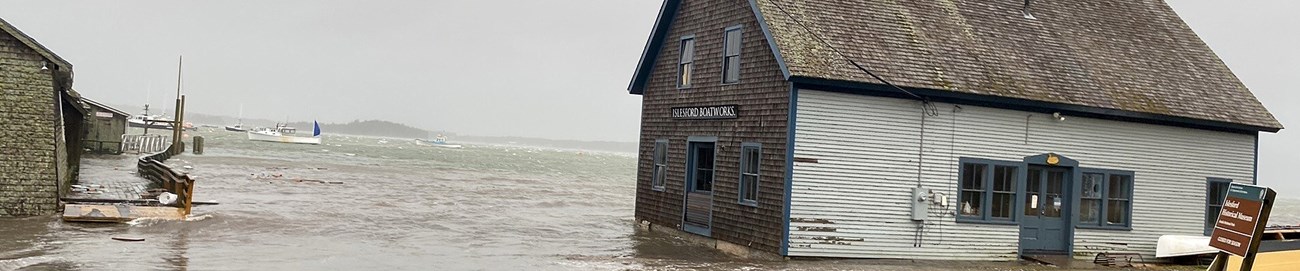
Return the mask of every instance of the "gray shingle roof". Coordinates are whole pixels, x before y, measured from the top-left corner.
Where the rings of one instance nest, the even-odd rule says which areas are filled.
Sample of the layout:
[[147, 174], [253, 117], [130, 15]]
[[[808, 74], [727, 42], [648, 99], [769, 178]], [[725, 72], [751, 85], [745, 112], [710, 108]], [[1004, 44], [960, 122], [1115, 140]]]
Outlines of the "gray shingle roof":
[[1115, 1], [1101, 0], [1034, 1], [1031, 10], [1036, 19], [1027, 19], [1021, 15], [1022, 1], [950, 0], [920, 1], [886, 0], [755, 0], [791, 76], [868, 83], [880, 83], [857, 69], [813, 37], [813, 32], [853, 60], [900, 86], [931, 89], [1101, 108], [1239, 124], [1275, 131], [1283, 127], [1267, 110], [1217, 56], [1162, 0]]

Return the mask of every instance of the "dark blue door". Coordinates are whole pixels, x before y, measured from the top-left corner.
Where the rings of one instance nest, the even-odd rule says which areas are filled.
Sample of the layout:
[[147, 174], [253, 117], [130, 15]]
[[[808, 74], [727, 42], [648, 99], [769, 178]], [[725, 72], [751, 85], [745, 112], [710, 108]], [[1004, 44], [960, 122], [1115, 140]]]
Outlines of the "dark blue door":
[[688, 147], [686, 194], [686, 204], [683, 227], [685, 231], [707, 236], [711, 235], [711, 214], [714, 173], [715, 144], [711, 142], [689, 142]]
[[1069, 243], [1067, 239], [1069, 228], [1067, 223], [1069, 218], [1070, 199], [1067, 197], [1071, 174], [1067, 168], [1030, 166], [1028, 173], [1025, 189], [1024, 216], [1021, 222], [1020, 243], [1023, 252], [1027, 254], [1063, 254], [1067, 253]]

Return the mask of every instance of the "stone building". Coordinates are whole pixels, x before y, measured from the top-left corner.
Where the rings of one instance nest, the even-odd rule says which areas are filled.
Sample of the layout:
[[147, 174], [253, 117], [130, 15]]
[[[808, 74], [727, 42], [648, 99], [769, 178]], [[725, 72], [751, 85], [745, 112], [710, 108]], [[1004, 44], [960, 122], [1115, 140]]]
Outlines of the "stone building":
[[5, 21], [0, 18], [0, 217], [47, 215], [58, 211], [61, 192], [75, 178], [80, 151], [81, 128], [85, 114], [77, 96], [71, 89], [73, 76], [72, 65]]

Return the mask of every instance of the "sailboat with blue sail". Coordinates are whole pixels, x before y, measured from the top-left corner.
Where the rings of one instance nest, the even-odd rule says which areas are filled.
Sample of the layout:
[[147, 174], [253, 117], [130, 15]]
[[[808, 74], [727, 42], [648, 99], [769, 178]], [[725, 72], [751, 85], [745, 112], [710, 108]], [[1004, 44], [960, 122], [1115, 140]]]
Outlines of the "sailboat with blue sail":
[[275, 128], [260, 127], [247, 132], [249, 140], [256, 141], [276, 142], [281, 143], [310, 144], [318, 145], [321, 144], [321, 130], [318, 122], [313, 121], [313, 131], [311, 137], [296, 136], [296, 129], [285, 124], [276, 124]]

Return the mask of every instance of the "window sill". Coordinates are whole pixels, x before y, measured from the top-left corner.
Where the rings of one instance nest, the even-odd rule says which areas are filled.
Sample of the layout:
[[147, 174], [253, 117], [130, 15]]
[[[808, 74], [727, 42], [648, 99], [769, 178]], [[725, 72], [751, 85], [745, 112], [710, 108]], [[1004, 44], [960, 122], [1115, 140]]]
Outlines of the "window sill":
[[663, 186], [652, 186], [652, 190], [654, 191], [663, 192], [665, 191], [665, 187]]
[[1075, 227], [1079, 229], [1090, 229], [1101, 230], [1122, 231], [1132, 231], [1132, 226], [1109, 226], [1087, 225], [1076, 225]]
[[740, 83], [740, 81], [735, 81], [737, 82], [723, 82], [722, 81], [721, 86], [726, 86], [739, 85]]
[[743, 201], [738, 202], [738, 204], [743, 206], [758, 207], [758, 205], [756, 201], [747, 201], [741, 200]]
[[957, 223], [983, 224], [1000, 225], [1019, 225], [1018, 221], [1010, 220], [985, 220], [970, 218], [964, 218], [958, 217], [956, 220]]

